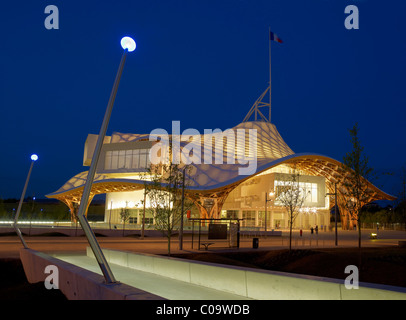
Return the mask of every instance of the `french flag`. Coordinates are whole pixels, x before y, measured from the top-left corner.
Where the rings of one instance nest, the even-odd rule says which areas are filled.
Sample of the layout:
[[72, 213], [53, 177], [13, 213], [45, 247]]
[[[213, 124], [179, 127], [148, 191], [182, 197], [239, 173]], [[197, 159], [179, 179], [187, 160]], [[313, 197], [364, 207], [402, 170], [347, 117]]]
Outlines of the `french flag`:
[[277, 41], [275, 42], [283, 43], [283, 41], [274, 33], [270, 31], [270, 40]]

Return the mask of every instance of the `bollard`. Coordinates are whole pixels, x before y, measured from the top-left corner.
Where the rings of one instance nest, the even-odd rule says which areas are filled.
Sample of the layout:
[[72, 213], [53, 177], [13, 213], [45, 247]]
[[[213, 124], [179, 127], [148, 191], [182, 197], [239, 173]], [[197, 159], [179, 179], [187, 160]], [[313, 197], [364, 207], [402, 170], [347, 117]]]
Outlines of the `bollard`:
[[253, 249], [258, 249], [259, 245], [259, 238], [253, 238]]

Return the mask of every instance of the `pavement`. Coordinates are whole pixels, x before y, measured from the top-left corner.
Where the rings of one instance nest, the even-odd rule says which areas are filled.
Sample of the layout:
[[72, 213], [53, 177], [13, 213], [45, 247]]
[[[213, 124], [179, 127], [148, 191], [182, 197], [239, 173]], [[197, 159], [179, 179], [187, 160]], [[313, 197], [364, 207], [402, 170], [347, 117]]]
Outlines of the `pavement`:
[[[159, 296], [169, 300], [250, 300], [249, 298], [228, 292], [202, 286], [187, 282], [169, 278], [154, 273], [141, 271], [118, 265], [113, 263], [108, 263], [116, 279], [123, 283]], [[54, 254], [53, 256], [59, 259], [96, 273], [102, 275], [102, 272], [95, 259], [84, 255], [64, 254]]]
[[[134, 252], [139, 252], [155, 254], [167, 254], [168, 248], [167, 238], [161, 237], [146, 237], [142, 239], [135, 237], [97, 237], [102, 248], [115, 249]], [[86, 249], [89, 245], [85, 237], [63, 237], [23, 236], [29, 248], [46, 253], [85, 253]], [[335, 233], [327, 231], [319, 231], [318, 234], [311, 234], [310, 231], [305, 231], [301, 237], [298, 230], [294, 230], [292, 238], [292, 247], [297, 249], [304, 248], [335, 248]], [[378, 230], [378, 239], [369, 239], [371, 232], [376, 232], [376, 230], [362, 230], [362, 246], [365, 247], [397, 246], [400, 240], [406, 241], [406, 231]], [[0, 236], [0, 258], [19, 258], [19, 249], [23, 246], [17, 236]], [[289, 245], [289, 230], [282, 230], [282, 236], [269, 237], [259, 237], [259, 245], [257, 250], [267, 250], [286, 249]], [[228, 244], [227, 240], [209, 240], [214, 243], [209, 246], [208, 251], [214, 252], [231, 251], [244, 251], [253, 250], [253, 242], [252, 237], [248, 237], [242, 236], [240, 240], [240, 248], [230, 248]], [[198, 239], [196, 234], [192, 240], [191, 234], [186, 234], [183, 243], [183, 250], [179, 250], [179, 241], [177, 236], [172, 237], [171, 242], [171, 253], [175, 254], [197, 252], [205, 252], [204, 247], [198, 250]], [[338, 248], [351, 247], [358, 247], [358, 232], [353, 230], [349, 231], [338, 230]], [[207, 236], [201, 236], [201, 242], [207, 241]]]
[[[208, 288], [142, 271], [131, 269], [110, 263], [110, 266], [114, 275], [121, 282], [171, 300], [245, 300], [248, 298], [231, 293]], [[23, 236], [29, 248], [52, 255], [60, 259], [96, 273], [101, 274], [101, 270], [95, 259], [86, 256], [86, 249], [89, 245], [85, 237], [67, 237]], [[289, 245], [289, 231], [284, 229], [281, 236], [266, 236], [258, 237], [258, 248], [253, 250], [253, 237], [241, 236], [239, 248], [230, 248], [227, 240], [210, 240], [213, 244], [206, 250], [203, 246], [198, 250], [198, 237], [192, 238], [190, 234], [185, 234], [182, 251], [179, 247], [179, 241], [177, 235], [171, 238], [171, 254], [199, 252], [218, 252], [216, 253], [235, 251], [269, 250], [286, 249]], [[135, 237], [97, 237], [102, 248], [134, 252], [157, 254], [167, 254], [168, 248], [167, 238], [161, 237], [146, 237], [142, 239]], [[298, 230], [294, 230], [292, 238], [292, 248], [328, 248], [335, 247], [335, 232], [323, 231], [316, 234], [305, 231], [301, 237]], [[377, 230], [362, 230], [362, 247], [397, 246], [400, 240], [406, 240], [406, 231], [378, 231], [378, 239], [370, 239], [370, 234]], [[19, 251], [22, 246], [18, 236], [0, 236], [0, 258], [19, 258]], [[339, 230], [338, 235], [338, 248], [358, 247], [358, 231], [345, 231]], [[207, 242], [207, 235], [202, 235], [201, 242]]]

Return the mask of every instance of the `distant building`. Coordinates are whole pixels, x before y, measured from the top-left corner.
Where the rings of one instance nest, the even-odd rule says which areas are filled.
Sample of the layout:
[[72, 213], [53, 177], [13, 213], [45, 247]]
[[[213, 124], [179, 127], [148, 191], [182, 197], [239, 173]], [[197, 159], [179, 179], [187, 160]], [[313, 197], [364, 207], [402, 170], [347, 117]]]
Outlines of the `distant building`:
[[[304, 228], [328, 226], [330, 222], [330, 209], [334, 204], [335, 198], [325, 194], [334, 192], [334, 184], [337, 183], [340, 192], [344, 187], [345, 172], [340, 162], [326, 156], [310, 153], [294, 153], [283, 140], [274, 124], [264, 117], [259, 108], [270, 105], [262, 101], [265, 91], [251, 109], [246, 118], [229, 132], [243, 132], [242, 136], [234, 135], [235, 140], [229, 140], [224, 132], [213, 132], [192, 137], [187, 141], [181, 141], [179, 147], [183, 148], [193, 141], [203, 143], [197, 147], [201, 152], [194, 152], [194, 156], [200, 157], [200, 164], [193, 162], [190, 177], [191, 185], [186, 191], [186, 197], [195, 203], [195, 207], [191, 216], [205, 218], [242, 218], [242, 226], [264, 228], [266, 223], [267, 230], [288, 227], [288, 215], [276, 198], [284, 181], [288, 180], [293, 172], [299, 173], [299, 185], [307, 194], [306, 201], [294, 223], [294, 228]], [[105, 222], [120, 224], [120, 210], [127, 207], [131, 212], [130, 224], [140, 224], [143, 210], [144, 184], [140, 176], [151, 164], [150, 153], [157, 141], [150, 141], [150, 134], [132, 134], [115, 133], [105, 138], [98, 164], [97, 171], [90, 196], [106, 193]], [[58, 199], [66, 204], [72, 212], [78, 207], [87, 175], [87, 170], [71, 178], [61, 188], [46, 197]], [[98, 135], [89, 134], [85, 142], [83, 166], [90, 165]], [[371, 201], [382, 199], [395, 199], [366, 181], [371, 191]], [[339, 204], [342, 224], [348, 227], [354, 223], [348, 217], [348, 213], [340, 204], [344, 199], [339, 192]], [[255, 161], [255, 170], [246, 176], [239, 173], [244, 159], [248, 161]], [[154, 224], [153, 217], [146, 198], [146, 224]], [[226, 154], [227, 147], [232, 145], [235, 164], [225, 161], [230, 154]], [[255, 155], [249, 148], [250, 138], [256, 141]], [[211, 152], [207, 159], [212, 160], [204, 163], [204, 153]], [[215, 144], [217, 137], [221, 143]], [[214, 160], [224, 159], [223, 163]], [[208, 141], [212, 143], [207, 146]]]

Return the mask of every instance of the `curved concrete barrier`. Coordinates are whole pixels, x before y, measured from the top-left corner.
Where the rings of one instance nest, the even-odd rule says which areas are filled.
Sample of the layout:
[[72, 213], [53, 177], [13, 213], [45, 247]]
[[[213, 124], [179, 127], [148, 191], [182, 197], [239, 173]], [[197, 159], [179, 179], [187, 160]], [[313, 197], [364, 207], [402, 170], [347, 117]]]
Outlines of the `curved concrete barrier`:
[[[292, 300], [309, 299], [328, 300], [388, 300], [406, 300], [406, 288], [366, 283], [359, 282], [359, 289], [347, 289], [342, 280], [256, 269], [222, 265], [218, 264], [186, 260], [149, 254], [127, 252], [109, 249], [103, 249], [107, 260], [112, 263], [138, 270], [144, 271], [214, 289], [232, 293], [249, 298], [263, 300]], [[92, 250], [88, 248], [87, 255], [92, 256]]]
[[20, 249], [20, 256], [28, 282], [33, 283], [44, 282], [48, 274], [44, 273], [46, 266], [53, 265], [57, 267], [59, 280], [58, 282], [59, 290], [70, 300], [162, 300], [163, 298], [145, 291], [132, 287], [122, 283], [112, 284], [106, 284], [103, 276], [84, 269], [40, 252], [30, 249]]
[[[234, 294], [251, 299], [270, 300], [298, 300], [302, 299], [335, 300], [406, 300], [406, 288], [387, 286], [359, 282], [359, 289], [346, 289], [343, 280], [339, 280], [240, 267], [193, 261], [147, 254], [134, 253], [108, 249], [103, 249], [107, 260], [111, 263], [132, 269], [144, 271], [185, 282]], [[77, 300], [148, 300], [160, 300], [164, 298], [122, 283], [114, 284], [106, 284], [103, 276], [35, 250], [22, 248], [19, 253], [29, 283], [44, 282], [47, 276], [44, 269], [50, 265], [57, 266], [59, 275], [59, 288], [68, 299]], [[93, 253], [89, 247], [86, 254], [91, 257]]]

